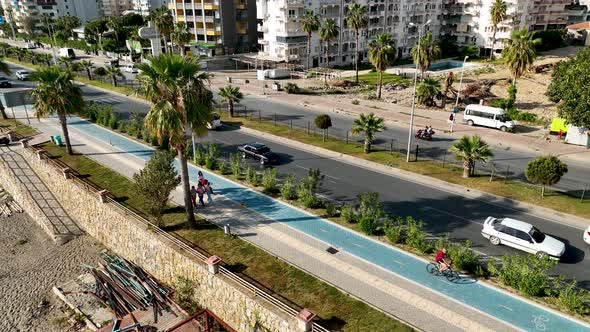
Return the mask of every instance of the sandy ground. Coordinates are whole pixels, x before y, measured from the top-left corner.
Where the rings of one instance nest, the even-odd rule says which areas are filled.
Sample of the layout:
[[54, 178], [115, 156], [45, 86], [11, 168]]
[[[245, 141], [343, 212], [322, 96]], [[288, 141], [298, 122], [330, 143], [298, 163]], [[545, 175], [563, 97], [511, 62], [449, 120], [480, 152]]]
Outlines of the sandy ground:
[[80, 264], [95, 264], [103, 247], [89, 236], [81, 236], [61, 246], [56, 245], [35, 223], [29, 216], [23, 213], [6, 218], [0, 217], [0, 272], [0, 311], [3, 316], [0, 320], [0, 331], [78, 331], [81, 327], [51, 292], [51, 288], [78, 276], [86, 270]]

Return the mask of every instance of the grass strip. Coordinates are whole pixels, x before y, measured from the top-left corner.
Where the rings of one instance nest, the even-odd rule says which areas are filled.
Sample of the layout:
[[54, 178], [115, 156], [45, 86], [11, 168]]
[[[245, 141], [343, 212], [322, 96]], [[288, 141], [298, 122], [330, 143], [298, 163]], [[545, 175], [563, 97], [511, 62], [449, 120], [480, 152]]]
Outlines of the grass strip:
[[[354, 331], [413, 331], [410, 327], [359, 301], [303, 271], [290, 265], [241, 239], [227, 236], [215, 225], [200, 218], [197, 229], [193, 230], [186, 228], [183, 209], [179, 207], [170, 207], [164, 214], [165, 229], [183, 237], [211, 255], [214, 254], [222, 258], [227, 268], [233, 272], [256, 282], [285, 299], [300, 306], [309, 308], [320, 316], [318, 323], [331, 330]], [[147, 215], [146, 202], [135, 192], [131, 181], [118, 173], [80, 154], [67, 155], [64, 148], [47, 143], [40, 146], [52, 156], [65, 163], [83, 178], [109, 191], [121, 203]]]
[[[16, 132], [17, 136], [26, 137], [31, 136], [37, 133], [35, 129], [27, 125], [17, 122], [13, 119], [0, 119], [0, 135], [4, 135], [10, 131]], [[6, 109], [7, 114], [10, 112]]]

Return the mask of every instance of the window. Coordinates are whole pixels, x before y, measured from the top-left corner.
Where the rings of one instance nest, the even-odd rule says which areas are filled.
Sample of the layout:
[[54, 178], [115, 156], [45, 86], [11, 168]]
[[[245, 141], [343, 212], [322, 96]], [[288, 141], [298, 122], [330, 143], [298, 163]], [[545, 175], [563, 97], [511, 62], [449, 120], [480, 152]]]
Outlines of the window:
[[536, 243], [541, 243], [543, 242], [545, 238], [545, 234], [544, 234], [537, 229], [533, 227], [529, 233]]
[[527, 233], [519, 230], [515, 230], [516, 232], [516, 237], [522, 240], [527, 242], [531, 242], [532, 241], [530, 235]]

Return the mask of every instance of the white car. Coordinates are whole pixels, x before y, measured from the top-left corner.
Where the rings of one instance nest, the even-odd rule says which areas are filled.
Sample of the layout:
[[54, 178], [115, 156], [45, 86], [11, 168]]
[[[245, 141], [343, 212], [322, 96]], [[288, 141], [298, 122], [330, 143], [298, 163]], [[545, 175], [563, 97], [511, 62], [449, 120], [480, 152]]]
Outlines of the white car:
[[498, 245], [502, 244], [542, 257], [548, 257], [554, 259], [559, 259], [565, 251], [565, 244], [558, 240], [541, 232], [530, 224], [510, 218], [500, 218], [488, 217], [483, 224], [482, 235], [490, 241], [494, 245]]
[[27, 49], [36, 49], [36, 47], [34, 43], [26, 43], [24, 48]]
[[585, 230], [583, 235], [583, 239], [586, 243], [590, 244], [590, 224]]
[[123, 67], [123, 69], [124, 71], [130, 73], [139, 73], [139, 72], [138, 68], [133, 65], [127, 65]]
[[207, 129], [211, 130], [215, 130], [222, 126], [221, 120], [219, 115], [216, 113], [214, 113], [213, 112], [211, 121], [207, 122]]
[[16, 75], [17, 79], [22, 80], [27, 80], [29, 78], [30, 74], [30, 72], [25, 70], [20, 70], [16, 72]]

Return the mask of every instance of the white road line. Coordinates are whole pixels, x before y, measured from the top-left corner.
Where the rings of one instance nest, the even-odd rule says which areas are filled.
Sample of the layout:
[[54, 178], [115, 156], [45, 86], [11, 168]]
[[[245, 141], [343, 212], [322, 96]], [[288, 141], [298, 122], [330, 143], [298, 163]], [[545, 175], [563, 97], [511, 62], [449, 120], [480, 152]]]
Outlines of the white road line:
[[[336, 180], [340, 180], [340, 178], [332, 176], [325, 174], [321, 174], [328, 178], [330, 178]], [[310, 168], [299, 165], [294, 165], [297, 167], [307, 170], [311, 169]], [[334, 183], [336, 183], [335, 181]]]
[[483, 225], [483, 221], [481, 222], [474, 221], [448, 212], [435, 208], [428, 206], [427, 206], [423, 208], [423, 210], [427, 210], [428, 209], [433, 210], [452, 217], [455, 218], [459, 219], [472, 223], [480, 225]]
[[320, 231], [328, 233], [327, 232], [329, 231], [322, 228], [319, 228]]
[[404, 263], [397, 260], [393, 260], [394, 262], [400, 265], [405, 266], [405, 264]]
[[510, 311], [513, 311], [513, 309], [504, 305], [499, 305], [499, 307], [501, 307]]
[[355, 246], [363, 248], [362, 247], [364, 246], [354, 243], [350, 243]]

